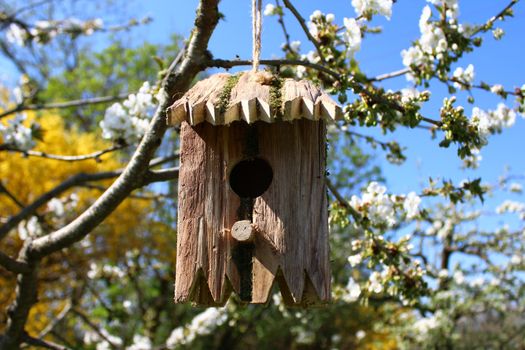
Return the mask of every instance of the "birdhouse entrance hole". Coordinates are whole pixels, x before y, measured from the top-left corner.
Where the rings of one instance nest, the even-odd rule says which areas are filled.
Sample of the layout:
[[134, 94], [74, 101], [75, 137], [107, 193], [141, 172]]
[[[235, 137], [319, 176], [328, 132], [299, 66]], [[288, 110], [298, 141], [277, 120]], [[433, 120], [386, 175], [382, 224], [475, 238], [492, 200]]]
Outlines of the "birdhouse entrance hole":
[[273, 171], [269, 163], [263, 159], [258, 157], [246, 159], [239, 162], [234, 166], [230, 174], [229, 182], [232, 189], [240, 198], [255, 198], [261, 196], [269, 187], [273, 178]]

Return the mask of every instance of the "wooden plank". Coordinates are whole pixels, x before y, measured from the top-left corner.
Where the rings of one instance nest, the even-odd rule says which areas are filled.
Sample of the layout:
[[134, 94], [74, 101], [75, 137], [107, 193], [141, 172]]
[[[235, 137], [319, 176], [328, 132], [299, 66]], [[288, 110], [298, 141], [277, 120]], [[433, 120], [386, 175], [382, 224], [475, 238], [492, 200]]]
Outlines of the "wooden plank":
[[[178, 222], [176, 280], [175, 287], [175, 302], [192, 301], [202, 306], [223, 304], [229, 296], [231, 285], [238, 290], [238, 280], [237, 271], [230, 267], [233, 240], [230, 235], [230, 229], [237, 220], [237, 210], [240, 204], [239, 198], [231, 191], [228, 182], [228, 164], [242, 158], [242, 146], [237, 142], [229, 142], [230, 137], [235, 141], [244, 131], [245, 126], [240, 123], [236, 123], [230, 127], [225, 126], [215, 127], [205, 122], [193, 127], [184, 122], [181, 131], [181, 169], [179, 177], [179, 218]], [[226, 281], [227, 274], [230, 281]]]
[[268, 160], [274, 172], [274, 179], [269, 189], [255, 203], [253, 221], [261, 231], [257, 236], [262, 238], [265, 244], [256, 243], [256, 256], [257, 264], [254, 264], [254, 284], [257, 283], [262, 293], [270, 290], [273, 282], [269, 275], [275, 276], [280, 267], [294, 303], [300, 304], [305, 292], [305, 271], [315, 288], [322, 295], [311, 296], [311, 291], [307, 290], [309, 300], [317, 298], [325, 303], [330, 297], [330, 276], [329, 263], [327, 211], [325, 175], [325, 141], [324, 124], [302, 119], [289, 123], [263, 124], [259, 125], [259, 147], [261, 156]]

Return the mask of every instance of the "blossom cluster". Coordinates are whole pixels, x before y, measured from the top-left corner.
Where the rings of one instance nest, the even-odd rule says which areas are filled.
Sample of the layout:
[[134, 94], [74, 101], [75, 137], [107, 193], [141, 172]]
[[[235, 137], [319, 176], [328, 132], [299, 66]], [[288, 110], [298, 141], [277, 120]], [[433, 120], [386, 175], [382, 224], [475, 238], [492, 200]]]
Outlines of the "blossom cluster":
[[83, 341], [86, 345], [96, 345], [95, 350], [109, 350], [116, 346], [122, 346], [124, 341], [120, 338], [109, 333], [106, 329], [103, 328], [99, 330], [100, 333], [93, 331], [84, 332]]
[[74, 18], [68, 18], [70, 19], [46, 21], [37, 21], [32, 28], [26, 28], [16, 23], [11, 23], [6, 33], [6, 39], [11, 43], [13, 43], [19, 46], [24, 46], [33, 41], [39, 44], [45, 44], [58, 35], [63, 34], [68, 34], [75, 37], [81, 34], [90, 35], [103, 28], [103, 22], [100, 18], [84, 21]]
[[350, 205], [360, 214], [369, 221], [372, 226], [383, 227], [393, 227], [397, 221], [396, 214], [402, 211], [408, 219], [412, 219], [418, 215], [418, 210], [421, 200], [419, 196], [412, 192], [405, 196], [388, 195], [386, 192], [386, 187], [375, 182], [371, 182], [366, 189], [360, 198], [354, 195], [350, 201]]
[[465, 70], [461, 67], [456, 68], [453, 74], [454, 86], [458, 89], [465, 89], [469, 88], [472, 84], [475, 76], [474, 67], [472, 64], [469, 64]]
[[112, 266], [106, 264], [102, 266], [95, 263], [91, 263], [89, 271], [87, 273], [87, 277], [90, 279], [108, 278], [121, 279], [125, 277], [127, 273], [117, 266]]
[[166, 343], [167, 349], [174, 349], [180, 346], [191, 344], [197, 337], [211, 334], [216, 328], [224, 324], [228, 319], [228, 314], [226, 306], [225, 308], [210, 308], [194, 317], [189, 325], [179, 327], [173, 330]]
[[367, 14], [377, 14], [385, 16], [389, 20], [392, 14], [392, 10], [393, 0], [352, 0], [352, 5], [359, 16], [363, 16]]
[[501, 132], [503, 128], [508, 128], [514, 125], [516, 117], [516, 113], [512, 109], [508, 108], [505, 104], [499, 103], [496, 110], [484, 111], [477, 107], [474, 107], [472, 111], [472, 116], [470, 122], [477, 128], [479, 135], [486, 138], [490, 134]]
[[501, 205], [496, 208], [496, 213], [500, 214], [505, 213], [514, 213], [518, 214], [521, 220], [525, 220], [525, 203], [508, 200], [505, 200]]
[[162, 90], [155, 95], [153, 90], [148, 82], [144, 82], [142, 86], [136, 94], [130, 94], [124, 102], [120, 103], [115, 103], [108, 108], [105, 113], [104, 118], [100, 123], [103, 138], [126, 144], [131, 144], [140, 140], [145, 133], [148, 127], [150, 118], [158, 104], [162, 102], [165, 97]]
[[31, 127], [26, 127], [23, 123], [26, 119], [26, 114], [16, 114], [14, 118], [10, 119], [7, 123], [7, 125], [0, 123], [0, 134], [2, 137], [3, 143], [14, 148], [22, 150], [28, 150], [32, 149], [35, 145], [33, 138], [33, 131]]

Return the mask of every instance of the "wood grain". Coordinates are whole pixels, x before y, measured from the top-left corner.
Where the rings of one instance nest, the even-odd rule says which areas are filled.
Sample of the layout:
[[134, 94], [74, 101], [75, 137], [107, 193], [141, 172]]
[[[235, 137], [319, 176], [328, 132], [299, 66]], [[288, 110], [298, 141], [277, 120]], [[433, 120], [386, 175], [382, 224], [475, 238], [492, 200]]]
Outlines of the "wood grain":
[[330, 280], [326, 189], [325, 178], [325, 124], [300, 118], [292, 122], [279, 122], [270, 124], [259, 121], [250, 126], [245, 122], [234, 122], [227, 126], [214, 126], [208, 123], [203, 123], [193, 126], [183, 121], [181, 131], [181, 159], [179, 181], [177, 252], [175, 293], [175, 302], [191, 302], [204, 306], [224, 304], [232, 291], [242, 294], [239, 266], [232, 254], [242, 244], [234, 240], [231, 233], [234, 223], [247, 218], [238, 216], [242, 200], [231, 190], [228, 180], [229, 173], [235, 164], [246, 157], [247, 138], [255, 137], [258, 142], [258, 156], [266, 160], [274, 170], [273, 182], [265, 193], [254, 200], [251, 218], [258, 231], [252, 242], [253, 250], [250, 294], [252, 303], [266, 303], [275, 282], [279, 284], [286, 304], [306, 306], [328, 302], [330, 298]]

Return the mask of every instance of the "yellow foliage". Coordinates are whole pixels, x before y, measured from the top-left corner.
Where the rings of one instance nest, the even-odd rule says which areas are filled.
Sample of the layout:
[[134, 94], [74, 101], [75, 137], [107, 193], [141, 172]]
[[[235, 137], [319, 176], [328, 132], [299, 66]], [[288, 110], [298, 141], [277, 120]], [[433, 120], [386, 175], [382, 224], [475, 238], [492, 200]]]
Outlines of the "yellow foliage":
[[[40, 270], [39, 295], [39, 303], [32, 309], [30, 320], [26, 328], [36, 335], [49, 323], [50, 317], [63, 307], [64, 300], [74, 281], [85, 274], [91, 260], [102, 257], [115, 261], [122, 258], [127, 251], [143, 247], [146, 239], [157, 237], [153, 243], [156, 249], [165, 249], [165, 259], [171, 259], [172, 253], [164, 240], [169, 239], [160, 235], [151, 235], [137, 234], [139, 227], [144, 232], [146, 225], [154, 225], [144, 221], [151, 206], [150, 201], [142, 199], [127, 199], [88, 238], [91, 247], [88, 252], [81, 248], [73, 248], [45, 259]], [[18, 153], [0, 152], [0, 178], [4, 186], [23, 204], [29, 204], [41, 195], [75, 174], [82, 173], [92, 173], [120, 169], [125, 165], [114, 153], [103, 155], [99, 161], [93, 160], [67, 162], [36, 157], [27, 157]], [[76, 129], [67, 129], [61, 117], [51, 114], [46, 114], [38, 118], [44, 133], [44, 141], [38, 143], [35, 149], [49, 154], [72, 155], [86, 154], [107, 148], [111, 145], [95, 133], [80, 132]], [[38, 214], [49, 227], [46, 231], [51, 231], [72, 220], [92, 203], [101, 193], [101, 189], [85, 188], [74, 188], [59, 197], [64, 198], [74, 192], [78, 197], [78, 204], [67, 212], [64, 222], [46, 221], [49, 208], [45, 205], [39, 209]], [[13, 297], [14, 276], [0, 269], [0, 310], [4, 310]], [[13, 231], [0, 245], [1, 250], [15, 256], [22, 243], [16, 230]], [[6, 219], [20, 210], [16, 203], [0, 192], [0, 218]], [[113, 180], [95, 183], [95, 185], [105, 188], [110, 185]], [[5, 323], [5, 315], [0, 314], [0, 331]], [[157, 223], [153, 230], [166, 230], [161, 224]], [[34, 119], [35, 115], [29, 115], [28, 120]]]

